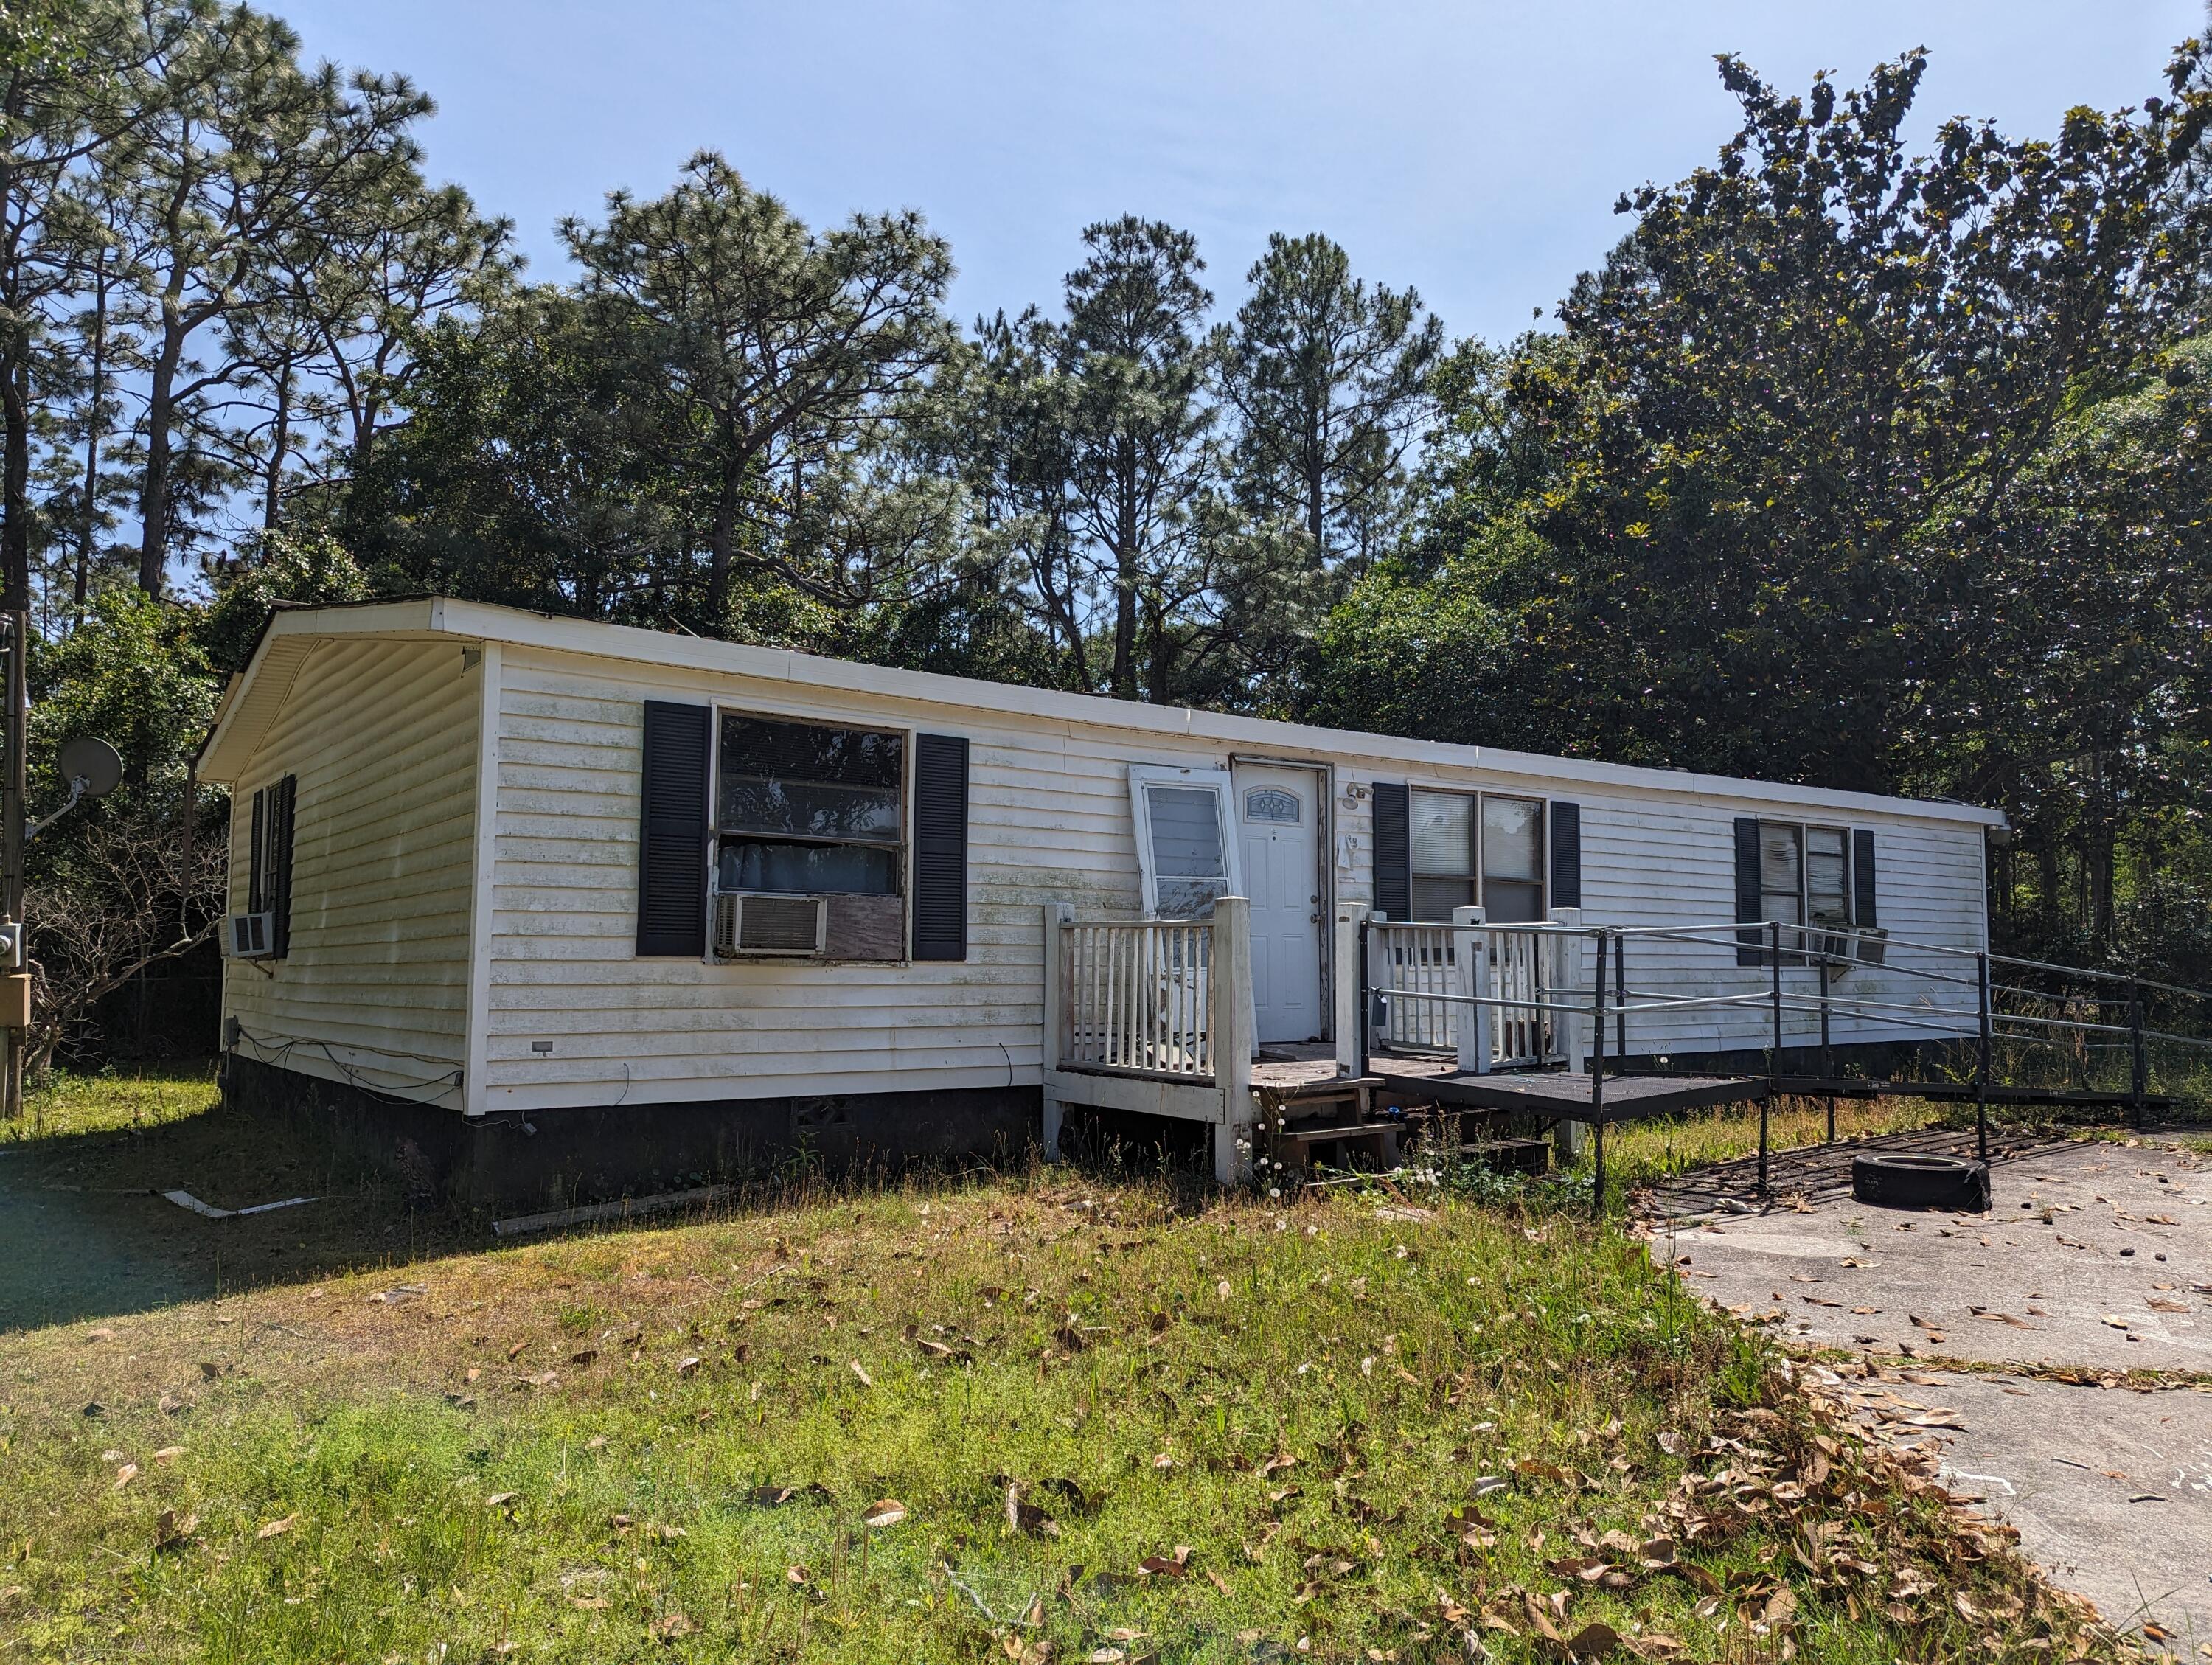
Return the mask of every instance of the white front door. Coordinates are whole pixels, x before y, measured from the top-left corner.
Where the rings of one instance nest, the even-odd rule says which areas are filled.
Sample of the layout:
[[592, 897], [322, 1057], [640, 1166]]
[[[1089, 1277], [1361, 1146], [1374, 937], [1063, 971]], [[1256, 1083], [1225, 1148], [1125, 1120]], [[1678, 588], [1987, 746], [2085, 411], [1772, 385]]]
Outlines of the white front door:
[[1249, 896], [1256, 1037], [1261, 1043], [1319, 1040], [1322, 1036], [1320, 980], [1322, 905], [1317, 839], [1321, 775], [1312, 770], [1239, 765], [1234, 771], [1234, 800], [1242, 857], [1242, 878]]

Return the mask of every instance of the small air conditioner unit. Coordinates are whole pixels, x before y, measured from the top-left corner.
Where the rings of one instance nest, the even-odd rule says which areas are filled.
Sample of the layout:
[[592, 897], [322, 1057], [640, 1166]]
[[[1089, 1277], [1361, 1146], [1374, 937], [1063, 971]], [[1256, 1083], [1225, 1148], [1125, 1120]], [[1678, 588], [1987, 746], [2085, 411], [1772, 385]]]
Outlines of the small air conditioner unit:
[[715, 896], [714, 950], [718, 957], [818, 957], [825, 951], [828, 897], [819, 895], [757, 892], [720, 893]]
[[228, 916], [226, 945], [229, 957], [236, 958], [257, 958], [270, 957], [275, 951], [274, 913], [264, 911]]

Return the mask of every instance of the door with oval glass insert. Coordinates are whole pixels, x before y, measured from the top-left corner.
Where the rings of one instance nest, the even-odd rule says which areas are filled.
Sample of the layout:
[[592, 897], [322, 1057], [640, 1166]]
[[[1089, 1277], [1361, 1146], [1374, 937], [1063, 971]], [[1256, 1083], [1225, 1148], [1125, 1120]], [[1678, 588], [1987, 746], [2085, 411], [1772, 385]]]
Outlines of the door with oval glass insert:
[[1244, 884], [1249, 894], [1255, 1024], [1261, 1043], [1321, 1039], [1320, 968], [1323, 906], [1320, 895], [1317, 835], [1319, 775], [1311, 770], [1239, 765], [1234, 771], [1236, 811]]

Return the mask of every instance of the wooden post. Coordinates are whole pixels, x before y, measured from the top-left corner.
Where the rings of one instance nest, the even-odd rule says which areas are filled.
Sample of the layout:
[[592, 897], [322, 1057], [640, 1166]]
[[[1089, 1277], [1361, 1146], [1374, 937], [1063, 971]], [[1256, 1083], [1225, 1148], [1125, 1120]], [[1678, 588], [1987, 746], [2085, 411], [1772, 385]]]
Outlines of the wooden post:
[[[1480, 907], [1462, 906], [1452, 910], [1454, 953], [1459, 994], [1474, 1001], [1488, 999], [1487, 936], [1477, 928], [1484, 923], [1486, 913]], [[1462, 1073], [1488, 1073], [1491, 1054], [1489, 1006], [1468, 1003], [1459, 1007], [1456, 1066]]]
[[[1382, 909], [1369, 908], [1358, 923], [1357, 963], [1358, 967], [1358, 1005], [1359, 1009], [1357, 1073], [1363, 1076], [1369, 1074], [1369, 1064], [1376, 1038], [1375, 1012], [1380, 998], [1375, 992], [1378, 987], [1374, 961], [1376, 951], [1374, 927], [1387, 920]], [[1384, 973], [1387, 982], [1389, 969], [1386, 944]]]
[[[1540, 986], [1538, 997], [1547, 1005], [1565, 1005], [1560, 994], [1580, 990], [1583, 943], [1579, 936], [1562, 935], [1552, 938], [1553, 986], [1549, 990]], [[1554, 1012], [1540, 1013], [1545, 1021], [1555, 1026], [1569, 1073], [1581, 1073], [1586, 1069], [1591, 1039], [1583, 1035], [1581, 1018]], [[1552, 909], [1549, 923], [1578, 932], [1583, 911], [1577, 907]]]
[[1214, 1020], [1218, 1038], [1214, 1069], [1221, 1102], [1214, 1137], [1214, 1163], [1216, 1181], [1224, 1185], [1245, 1182], [1252, 1173], [1250, 1144], [1255, 1130], [1251, 1085], [1254, 1035], [1249, 900], [1225, 896], [1216, 902], [1212, 921]]
[[1337, 912], [1335, 925], [1333, 1037], [1339, 1074], [1349, 1077], [1364, 1074], [1362, 1039], [1364, 1032], [1364, 993], [1366, 981], [1364, 973], [1362, 923], [1372, 910], [1347, 908]]
[[1065, 945], [1061, 927], [1074, 918], [1073, 906], [1065, 901], [1045, 903], [1042, 911], [1042, 1141], [1044, 1161], [1057, 1162], [1060, 1158], [1061, 1108], [1055, 1081], [1068, 1025], [1068, 990], [1064, 975]]

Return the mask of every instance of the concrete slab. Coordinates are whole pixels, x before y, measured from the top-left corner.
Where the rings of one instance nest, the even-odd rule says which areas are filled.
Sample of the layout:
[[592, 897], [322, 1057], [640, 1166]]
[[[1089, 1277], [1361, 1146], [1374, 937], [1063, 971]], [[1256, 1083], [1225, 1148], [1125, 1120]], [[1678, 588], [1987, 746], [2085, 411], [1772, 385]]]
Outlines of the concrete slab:
[[[2062, 1584], [2090, 1597], [2114, 1625], [2158, 1627], [2160, 1647], [2184, 1656], [2212, 1656], [2212, 1159], [2169, 1137], [2084, 1141], [1997, 1168], [1993, 1210], [1982, 1217], [1876, 1209], [1844, 1199], [1689, 1226], [1652, 1225], [1652, 1254], [1672, 1261], [1691, 1289], [1798, 1343], [1868, 1355], [1875, 1379], [1839, 1384], [1876, 1435], [1904, 1443], [1936, 1439], [1948, 1481], [2021, 1529], [2022, 1548]], [[2128, 1372], [2174, 1372], [2177, 1381], [2148, 1393], [2004, 1374], [1897, 1366], [1897, 1355], [2079, 1373], [2085, 1382], [2115, 1383]]]
[[[2148, 1136], [2131, 1144], [2085, 1141], [1997, 1169], [1993, 1210], [1981, 1216], [1875, 1209], [1846, 1199], [1787, 1212], [1676, 1229], [1673, 1239], [1678, 1265], [1696, 1291], [1752, 1316], [1776, 1313], [1780, 1333], [1808, 1343], [1875, 1352], [2100, 1369], [2212, 1371], [2212, 1175], [2202, 1153]], [[1655, 1254], [1664, 1256], [1668, 1234], [1654, 1227]]]
[[[1962, 1494], [1981, 1497], [1984, 1511], [2019, 1528], [2023, 1549], [2059, 1583], [2091, 1598], [2109, 1622], [2126, 1629], [2153, 1624], [2166, 1634], [2160, 1646], [2192, 1660], [2212, 1639], [2212, 1394], [2193, 1387], [2140, 1392], [2074, 1386], [2000, 1375], [1914, 1371], [1908, 1381], [1892, 1370], [1883, 1380], [1839, 1383], [1876, 1437], [1903, 1445], [1936, 1442], [1944, 1483]], [[1921, 1426], [1932, 1416], [1960, 1425], [1943, 1428]]]

